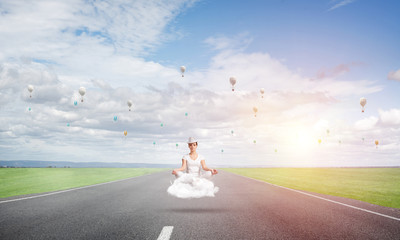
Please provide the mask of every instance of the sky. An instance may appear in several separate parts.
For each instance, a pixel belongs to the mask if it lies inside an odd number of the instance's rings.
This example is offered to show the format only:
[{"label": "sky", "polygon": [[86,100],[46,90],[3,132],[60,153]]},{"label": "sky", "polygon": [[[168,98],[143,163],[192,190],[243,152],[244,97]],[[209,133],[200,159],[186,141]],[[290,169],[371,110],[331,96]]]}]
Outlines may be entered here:
[{"label": "sky", "polygon": [[[0,0],[0,160],[23,160],[176,164],[180,166],[182,156],[189,152],[186,142],[190,136],[198,140],[198,153],[202,154],[209,166],[321,167],[400,166],[400,14],[400,1],[352,0],[317,0],[313,1],[271,0],[232,1],[228,0],[176,0],[96,1]],[[367,99],[364,113],[360,104],[362,96]],[[79,87],[87,89],[82,102]],[[186,66],[185,77],[181,76],[180,66]],[[231,77],[235,77],[237,81],[232,92]],[[130,112],[127,103],[129,99],[133,104]],[[32,94],[28,90],[29,85],[33,86]]]}]

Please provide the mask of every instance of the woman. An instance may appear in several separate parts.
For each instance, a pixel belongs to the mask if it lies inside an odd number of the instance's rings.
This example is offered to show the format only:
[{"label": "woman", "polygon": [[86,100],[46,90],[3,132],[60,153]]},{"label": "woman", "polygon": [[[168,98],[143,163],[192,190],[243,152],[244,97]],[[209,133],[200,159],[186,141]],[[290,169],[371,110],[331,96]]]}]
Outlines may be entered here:
[{"label": "woman", "polygon": [[[172,185],[168,188],[167,192],[172,195],[181,198],[198,198],[207,196],[214,197],[216,192],[218,192],[218,187],[215,187],[212,181],[208,180],[214,175],[219,172],[215,169],[211,169],[206,166],[205,162],[204,157],[196,152],[198,145],[197,141],[191,136],[188,141],[188,146],[190,150],[190,153],[182,157],[182,164],[181,168],[175,169],[172,172],[177,178]],[[203,174],[201,170],[207,171]]]}]

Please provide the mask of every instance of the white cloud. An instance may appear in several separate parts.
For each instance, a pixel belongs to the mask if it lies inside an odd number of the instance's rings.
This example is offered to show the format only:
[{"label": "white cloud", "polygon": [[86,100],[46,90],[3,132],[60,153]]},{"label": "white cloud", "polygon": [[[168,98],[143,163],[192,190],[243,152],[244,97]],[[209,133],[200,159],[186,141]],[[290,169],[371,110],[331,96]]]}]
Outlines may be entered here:
[{"label": "white cloud", "polygon": [[356,122],[355,125],[355,129],[358,130],[370,130],[374,128],[378,122],[379,119],[377,117],[371,116],[372,117],[365,118]]},{"label": "white cloud", "polygon": [[379,112],[381,122],[385,125],[392,126],[400,125],[400,109],[391,109],[387,111],[381,110],[377,111]]},{"label": "white cloud", "polygon": [[388,77],[386,77],[390,80],[400,81],[400,69],[396,71],[393,71],[389,72]]},{"label": "white cloud", "polygon": [[331,11],[336,9],[347,5],[354,2],[356,0],[335,0],[331,2],[335,3],[333,4],[335,5],[331,7],[328,11]]}]

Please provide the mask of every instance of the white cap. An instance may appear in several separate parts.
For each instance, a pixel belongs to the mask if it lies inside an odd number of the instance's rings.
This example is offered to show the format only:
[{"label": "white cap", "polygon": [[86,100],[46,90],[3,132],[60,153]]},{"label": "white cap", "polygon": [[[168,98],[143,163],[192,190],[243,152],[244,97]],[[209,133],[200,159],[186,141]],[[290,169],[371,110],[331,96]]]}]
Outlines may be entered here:
[{"label": "white cap", "polygon": [[198,141],[193,137],[189,137],[187,144],[188,143],[195,143]]}]

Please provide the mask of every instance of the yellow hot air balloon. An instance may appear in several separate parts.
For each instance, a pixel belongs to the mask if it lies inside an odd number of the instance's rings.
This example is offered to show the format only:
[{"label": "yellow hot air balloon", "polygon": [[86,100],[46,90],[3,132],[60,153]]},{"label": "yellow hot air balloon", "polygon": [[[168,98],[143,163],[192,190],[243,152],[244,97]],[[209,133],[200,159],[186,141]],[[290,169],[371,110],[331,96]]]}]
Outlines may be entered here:
[{"label": "yellow hot air balloon", "polygon": [[318,143],[321,144],[322,140],[321,142],[321,139],[318,139]]},{"label": "yellow hot air balloon", "polygon": [[255,114],[255,118],[258,111],[258,108],[257,107],[253,107],[253,110]]},{"label": "yellow hot air balloon", "polygon": [[375,141],[376,149],[379,143],[378,139],[377,141],[376,139]]},{"label": "yellow hot air balloon", "polygon": [[263,96],[265,91],[264,88],[261,88],[260,91],[262,99],[264,96]]},{"label": "yellow hot air balloon", "polygon": [[127,131],[125,129],[124,134],[126,137],[127,135]]}]

